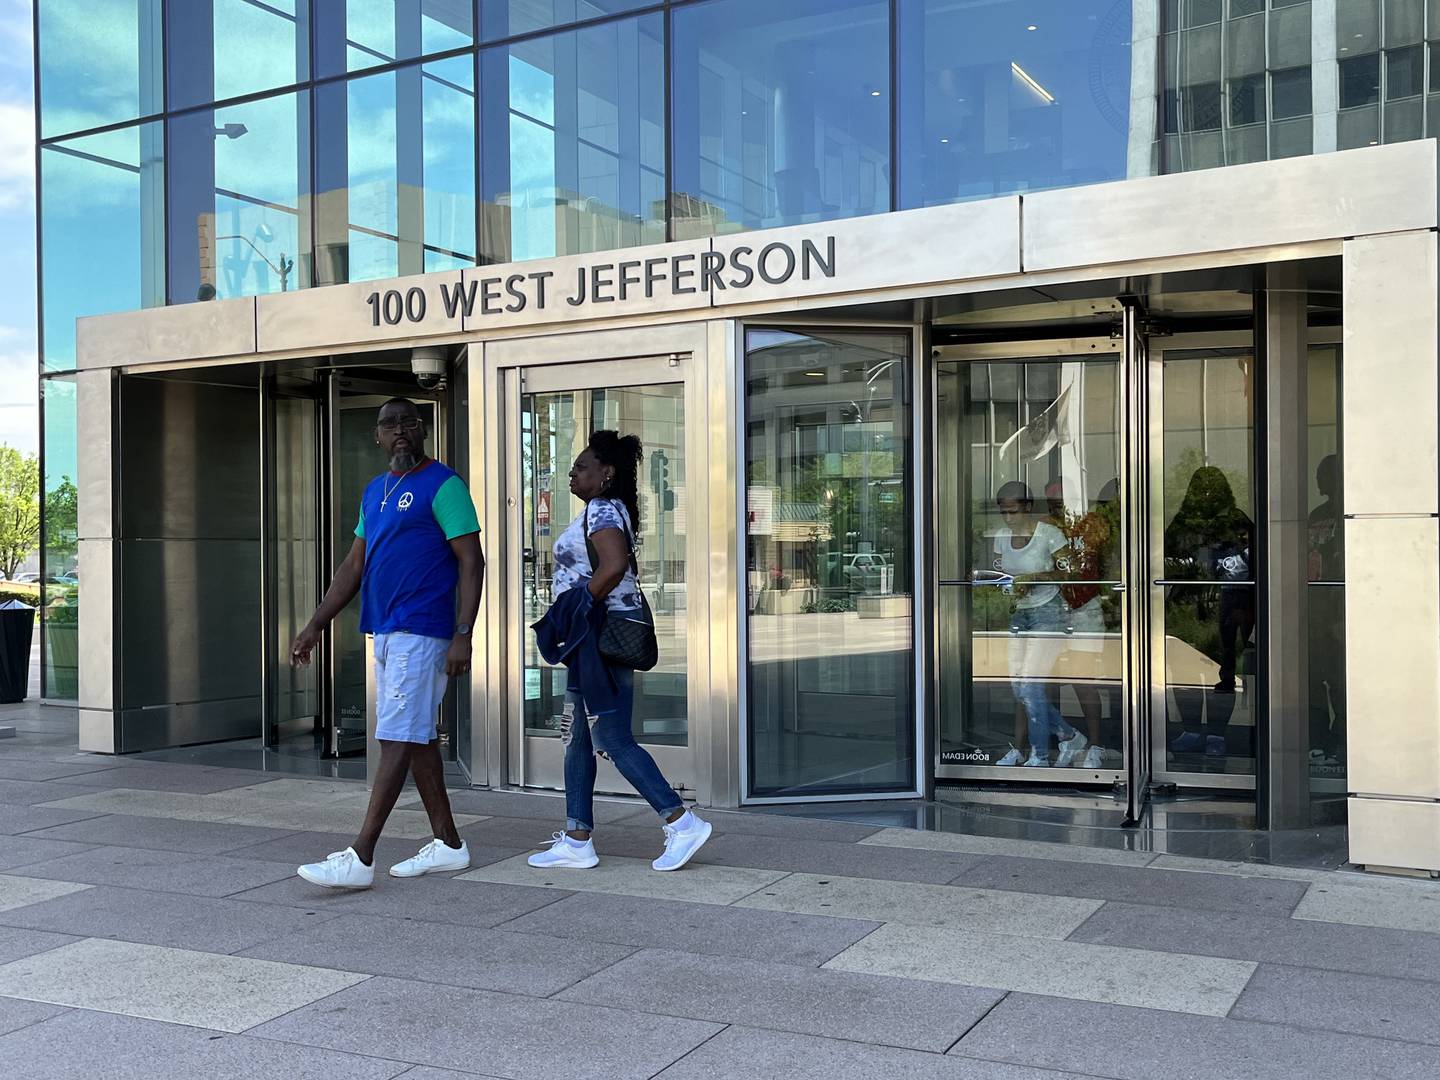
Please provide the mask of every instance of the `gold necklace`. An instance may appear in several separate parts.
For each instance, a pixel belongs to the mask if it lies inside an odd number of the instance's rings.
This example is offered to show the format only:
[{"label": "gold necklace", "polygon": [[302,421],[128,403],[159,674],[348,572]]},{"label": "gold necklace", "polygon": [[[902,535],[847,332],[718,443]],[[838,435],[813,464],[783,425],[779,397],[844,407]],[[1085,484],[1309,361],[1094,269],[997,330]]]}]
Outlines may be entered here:
[{"label": "gold necklace", "polygon": [[417,468],[420,463],[418,463],[409,469],[396,480],[394,485],[386,488],[382,501],[380,505],[381,512],[385,511],[389,499],[403,482],[406,477]]}]

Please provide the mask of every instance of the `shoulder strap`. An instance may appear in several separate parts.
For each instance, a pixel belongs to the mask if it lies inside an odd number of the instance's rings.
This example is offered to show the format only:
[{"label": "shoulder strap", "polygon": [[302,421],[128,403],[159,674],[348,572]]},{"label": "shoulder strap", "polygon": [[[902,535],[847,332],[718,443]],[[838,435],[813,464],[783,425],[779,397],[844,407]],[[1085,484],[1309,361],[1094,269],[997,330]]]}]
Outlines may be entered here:
[{"label": "shoulder strap", "polygon": [[[622,513],[620,518],[626,538],[629,555],[629,565],[638,582],[639,574],[635,551],[635,541],[628,522],[628,514]],[[587,554],[593,574],[598,562],[594,546],[590,538],[588,519],[590,504],[588,501],[582,513],[582,527],[584,535]]]}]

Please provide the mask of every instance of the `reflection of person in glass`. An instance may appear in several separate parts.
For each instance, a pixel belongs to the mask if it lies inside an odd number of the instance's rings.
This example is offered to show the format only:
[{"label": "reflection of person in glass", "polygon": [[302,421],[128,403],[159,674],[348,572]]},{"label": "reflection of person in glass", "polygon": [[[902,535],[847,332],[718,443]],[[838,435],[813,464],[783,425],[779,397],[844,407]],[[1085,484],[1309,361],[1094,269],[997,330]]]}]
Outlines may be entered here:
[{"label": "reflection of person in glass", "polygon": [[1325,585],[1307,590],[1310,641],[1309,676],[1309,696],[1311,719],[1311,764],[1317,771],[1338,775],[1342,768],[1345,733],[1344,592],[1337,584],[1343,582],[1343,511],[1338,459],[1332,453],[1321,460],[1316,470],[1316,485],[1324,500],[1309,514],[1307,534],[1307,580]]},{"label": "reflection of person in glass", "polygon": [[[1013,606],[1007,656],[1014,694],[1026,711],[1032,754],[1023,764],[1028,767],[1049,767],[1052,738],[1059,738],[1062,758],[1069,762],[1086,747],[1087,739],[1066,722],[1049,696],[1047,684],[1063,646],[1066,621],[1054,566],[1055,554],[1066,546],[1065,536],[1052,524],[1035,515],[1032,495],[1025,484],[1013,481],[1002,486],[996,496],[997,509],[1004,523],[994,539],[995,569],[1013,578]],[[997,765],[1018,765],[1019,752],[1013,748]]]},{"label": "reflection of person in glass", "polygon": [[[1218,652],[1218,680],[1211,689],[1188,685],[1175,685],[1174,692],[1183,731],[1170,745],[1171,751],[1221,757],[1227,754],[1226,734],[1233,711],[1239,653],[1244,649],[1255,626],[1254,591],[1252,586],[1253,522],[1238,506],[1228,479],[1220,468],[1204,465],[1194,472],[1181,505],[1165,533],[1167,577],[1215,584],[1172,586],[1166,605],[1175,613],[1192,604],[1198,623],[1215,622],[1218,633],[1218,648],[1207,649],[1203,640],[1188,643],[1203,652]],[[1166,622],[1178,622],[1172,614]]]},{"label": "reflection of person in glass", "polygon": [[[1104,767],[1101,727],[1103,713],[1102,696],[1110,699],[1111,720],[1119,718],[1118,685],[1113,675],[1108,675],[1104,663],[1106,619],[1102,604],[1101,580],[1119,580],[1119,504],[1118,481],[1112,480],[1102,490],[1094,508],[1078,514],[1067,509],[1062,482],[1052,480],[1045,492],[1050,523],[1062,532],[1067,545],[1055,554],[1055,567],[1063,582],[1059,586],[1068,637],[1066,645],[1075,679],[1070,684],[1085,721],[1090,747],[1081,761],[1072,763],[1089,770]],[[1063,752],[1056,765],[1072,765]]]}]

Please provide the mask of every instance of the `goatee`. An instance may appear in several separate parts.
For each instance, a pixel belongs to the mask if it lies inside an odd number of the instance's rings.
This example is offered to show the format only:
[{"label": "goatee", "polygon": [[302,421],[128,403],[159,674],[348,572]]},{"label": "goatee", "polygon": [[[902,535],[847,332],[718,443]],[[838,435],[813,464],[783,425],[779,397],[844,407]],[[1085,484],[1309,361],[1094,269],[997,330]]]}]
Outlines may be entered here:
[{"label": "goatee", "polygon": [[390,468],[393,473],[406,473],[415,467],[419,462],[418,456],[412,451],[401,451],[393,454],[390,459]]}]

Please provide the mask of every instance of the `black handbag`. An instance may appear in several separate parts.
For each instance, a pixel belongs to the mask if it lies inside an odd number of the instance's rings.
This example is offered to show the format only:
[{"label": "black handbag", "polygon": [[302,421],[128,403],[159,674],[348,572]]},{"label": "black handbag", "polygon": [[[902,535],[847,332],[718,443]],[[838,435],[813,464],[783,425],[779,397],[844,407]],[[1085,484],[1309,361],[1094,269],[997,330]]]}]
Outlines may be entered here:
[{"label": "black handbag", "polygon": [[[610,664],[638,671],[649,671],[655,667],[659,658],[658,642],[652,612],[639,583],[638,565],[636,561],[634,539],[627,524],[625,530],[629,556],[629,565],[636,578],[636,587],[640,597],[643,616],[607,608],[597,644],[601,656]],[[589,534],[587,504],[582,519],[587,554],[593,575],[599,561]]]}]

